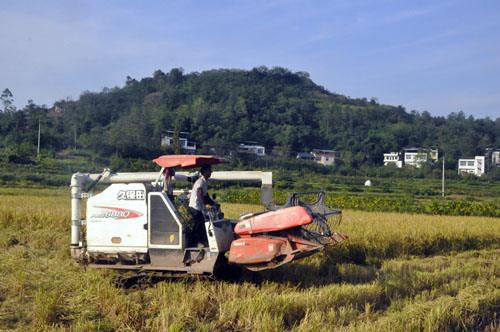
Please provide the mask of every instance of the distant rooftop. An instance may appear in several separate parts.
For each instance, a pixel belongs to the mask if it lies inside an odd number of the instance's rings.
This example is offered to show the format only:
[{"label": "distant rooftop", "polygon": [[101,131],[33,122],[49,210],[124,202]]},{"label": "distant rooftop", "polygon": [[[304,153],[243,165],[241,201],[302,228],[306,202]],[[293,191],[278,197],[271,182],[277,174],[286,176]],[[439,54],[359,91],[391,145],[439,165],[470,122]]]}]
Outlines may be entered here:
[{"label": "distant rooftop", "polygon": [[[164,131],[164,133],[170,134],[174,134],[175,132],[176,131],[169,130],[168,131]],[[189,132],[180,131],[179,134],[187,135],[191,133]]]}]

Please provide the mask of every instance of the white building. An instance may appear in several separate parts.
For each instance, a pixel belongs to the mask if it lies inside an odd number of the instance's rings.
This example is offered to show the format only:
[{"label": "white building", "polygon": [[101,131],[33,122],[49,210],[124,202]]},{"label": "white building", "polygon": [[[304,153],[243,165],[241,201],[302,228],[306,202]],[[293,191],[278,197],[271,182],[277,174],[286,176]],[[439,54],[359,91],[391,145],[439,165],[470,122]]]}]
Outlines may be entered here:
[{"label": "white building", "polygon": [[412,148],[408,149],[405,149],[404,155],[404,161],[405,165],[411,165],[417,168],[421,167],[422,164],[429,162],[433,163],[438,161],[438,149],[429,148],[431,149],[425,148]]},{"label": "white building", "polygon": [[316,149],[311,152],[311,153],[314,157],[316,162],[317,163],[325,165],[331,165],[335,164],[336,152],[332,150],[324,150]]},{"label": "white building", "polygon": [[402,168],[403,164],[402,154],[399,152],[391,152],[389,153],[384,153],[384,166],[388,166],[390,164],[395,164],[398,168]]},{"label": "white building", "polygon": [[[196,143],[194,142],[189,141],[186,136],[190,133],[188,132],[179,132],[179,143],[181,148],[186,151],[190,153],[195,153],[196,151]],[[174,144],[174,131],[167,131],[163,137],[161,141],[161,146],[170,146]]]},{"label": "white building", "polygon": [[473,174],[477,176],[480,176],[485,173],[485,157],[483,156],[474,156],[476,157],[466,158],[460,158],[458,162],[458,174],[460,175]]},{"label": "white building", "polygon": [[500,167],[500,149],[488,149],[487,152],[489,152],[491,155],[491,162],[492,166]]},{"label": "white building", "polygon": [[258,156],[265,156],[265,147],[261,145],[260,145],[256,142],[245,142],[240,144],[238,148],[238,151],[243,152],[247,152],[254,153]]}]

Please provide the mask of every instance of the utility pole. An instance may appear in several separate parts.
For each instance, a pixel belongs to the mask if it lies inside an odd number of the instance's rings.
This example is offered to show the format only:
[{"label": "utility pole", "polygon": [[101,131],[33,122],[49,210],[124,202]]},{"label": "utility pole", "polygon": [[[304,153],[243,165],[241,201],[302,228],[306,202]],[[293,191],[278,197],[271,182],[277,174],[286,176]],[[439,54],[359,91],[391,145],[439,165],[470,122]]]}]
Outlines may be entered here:
[{"label": "utility pole", "polygon": [[442,197],[444,197],[445,193],[444,194],[445,188],[445,158],[443,155],[442,172]]},{"label": "utility pole", "polygon": [[39,123],[38,138],[38,142],[37,157],[40,153],[40,139],[41,125],[41,121],[39,118]]},{"label": "utility pole", "polygon": [[74,135],[74,148],[76,152],[77,146],[77,137],[76,133],[77,129],[75,124]]}]

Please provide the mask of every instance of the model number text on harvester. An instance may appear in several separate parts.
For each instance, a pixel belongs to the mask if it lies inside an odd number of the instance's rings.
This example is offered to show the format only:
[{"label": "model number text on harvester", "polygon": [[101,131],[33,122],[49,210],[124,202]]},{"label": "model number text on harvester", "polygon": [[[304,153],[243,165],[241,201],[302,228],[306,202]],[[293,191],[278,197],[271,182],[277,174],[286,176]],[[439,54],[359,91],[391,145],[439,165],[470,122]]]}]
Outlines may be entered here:
[{"label": "model number text on harvester", "polygon": [[113,207],[100,206],[96,206],[93,208],[97,208],[104,209],[97,213],[93,213],[90,218],[112,218],[116,220],[128,219],[137,218],[143,216],[143,213],[129,209]]}]

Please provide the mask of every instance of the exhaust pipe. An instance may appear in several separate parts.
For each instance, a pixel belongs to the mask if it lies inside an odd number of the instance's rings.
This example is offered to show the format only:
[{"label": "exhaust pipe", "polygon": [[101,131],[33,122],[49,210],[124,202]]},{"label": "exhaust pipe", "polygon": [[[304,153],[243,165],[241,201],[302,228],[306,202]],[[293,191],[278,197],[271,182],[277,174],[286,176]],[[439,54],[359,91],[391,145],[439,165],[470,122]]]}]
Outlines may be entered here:
[{"label": "exhaust pipe", "polygon": [[71,229],[71,254],[72,258],[77,259],[80,255],[82,246],[81,237],[81,227],[82,223],[81,216],[81,189],[84,181],[85,175],[78,173],[74,173],[71,179],[71,198],[72,196],[71,204],[71,220],[72,224]]}]

